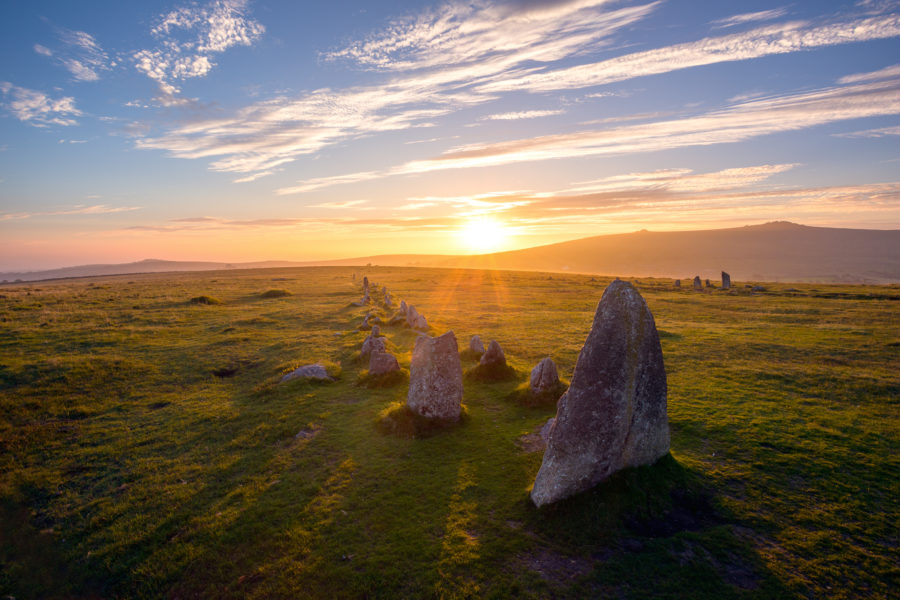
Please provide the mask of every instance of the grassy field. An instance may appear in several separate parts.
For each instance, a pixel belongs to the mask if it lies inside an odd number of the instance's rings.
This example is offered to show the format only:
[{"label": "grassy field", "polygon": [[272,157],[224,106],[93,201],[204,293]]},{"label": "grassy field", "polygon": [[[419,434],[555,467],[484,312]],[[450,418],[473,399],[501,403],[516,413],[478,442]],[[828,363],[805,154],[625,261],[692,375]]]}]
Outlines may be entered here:
[{"label": "grassy field", "polygon": [[[642,280],[638,285],[657,321],[668,374],[672,452],[656,465],[621,473],[591,492],[538,511],[527,497],[542,456],[526,442],[556,408],[521,406],[509,398],[539,360],[550,355],[568,380],[608,279],[571,275],[376,267],[367,269],[323,268],[141,275],[2,286],[0,290],[0,596],[24,598],[512,597],[713,598],[890,598],[900,587],[900,286],[769,285],[753,294],[739,281],[736,293],[675,290],[670,280]],[[497,383],[465,381],[466,423],[423,440],[379,434],[375,423],[387,406],[406,398],[405,383],[376,389],[361,385],[357,353],[366,333],[356,330],[366,310],[349,304],[361,298],[361,275],[420,309],[437,335],[452,328],[464,348],[472,334],[499,341],[519,377]],[[318,360],[327,361],[340,378],[331,384],[277,381],[288,369]],[[415,334],[399,327],[383,327],[390,346],[407,369]]]}]

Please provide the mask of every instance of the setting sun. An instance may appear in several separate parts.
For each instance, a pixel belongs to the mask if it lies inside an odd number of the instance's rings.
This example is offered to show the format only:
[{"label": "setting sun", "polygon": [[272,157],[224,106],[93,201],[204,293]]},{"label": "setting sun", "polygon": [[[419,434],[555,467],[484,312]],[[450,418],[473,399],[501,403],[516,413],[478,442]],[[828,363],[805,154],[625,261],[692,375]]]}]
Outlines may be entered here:
[{"label": "setting sun", "polygon": [[466,222],[459,231],[459,237],[461,245],[468,250],[475,253],[485,253],[503,249],[510,235],[508,228],[497,220],[488,218],[476,218]]}]

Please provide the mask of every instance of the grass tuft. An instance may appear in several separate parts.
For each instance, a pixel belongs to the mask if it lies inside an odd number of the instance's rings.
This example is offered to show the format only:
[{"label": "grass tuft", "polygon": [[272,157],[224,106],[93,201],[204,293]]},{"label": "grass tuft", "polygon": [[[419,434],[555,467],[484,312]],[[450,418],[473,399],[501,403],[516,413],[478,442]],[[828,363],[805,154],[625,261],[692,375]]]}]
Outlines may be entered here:
[{"label": "grass tuft", "polygon": [[284,289],[271,289],[262,293],[261,297],[265,299],[280,298],[289,296],[293,295],[290,292]]},{"label": "grass tuft", "polygon": [[373,389],[395,387],[395,386],[408,383],[409,379],[409,370],[401,368],[400,370],[388,373],[377,375],[370,375],[368,370],[362,370],[358,375],[357,385]]},{"label": "grass tuft", "polygon": [[566,381],[560,381],[555,388],[536,394],[531,391],[530,387],[530,383],[527,381],[519,385],[514,391],[509,394],[508,399],[520,405],[530,407],[546,407],[555,406],[561,396],[565,393],[569,386]]},{"label": "grass tuft", "polygon": [[485,382],[494,382],[515,379],[518,375],[517,371],[508,364],[495,364],[485,365],[479,364],[465,372],[464,376],[468,381]]},{"label": "grass tuft", "polygon": [[381,411],[376,422],[376,428],[380,433],[407,439],[418,439],[427,438],[442,432],[465,424],[469,419],[467,406],[462,405],[459,420],[426,418],[412,411],[405,402],[394,402]]}]

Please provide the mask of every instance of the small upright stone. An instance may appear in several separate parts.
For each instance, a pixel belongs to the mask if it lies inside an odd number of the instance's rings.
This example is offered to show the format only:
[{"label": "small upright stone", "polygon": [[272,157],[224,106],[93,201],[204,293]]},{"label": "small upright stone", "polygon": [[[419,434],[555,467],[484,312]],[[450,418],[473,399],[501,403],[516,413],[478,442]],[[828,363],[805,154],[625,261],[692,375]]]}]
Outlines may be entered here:
[{"label": "small upright stone", "polygon": [[722,284],[721,286],[723,290],[730,289],[731,287],[731,280],[730,275],[726,272],[722,271],[721,274]]},{"label": "small upright stone", "polygon": [[407,323],[410,328],[417,330],[428,330],[428,323],[424,316],[419,313],[414,306],[410,305],[407,312]]},{"label": "small upright stone", "polygon": [[408,306],[405,300],[401,300],[399,308],[399,313],[403,315],[407,315],[408,311]]},{"label": "small upright stone", "polygon": [[487,349],[482,356],[479,363],[481,365],[491,366],[496,365],[506,365],[506,361],[504,353],[500,345],[496,340],[492,340]]},{"label": "small upright stone", "polygon": [[597,309],[591,330],[577,361],[570,387],[559,401],[555,424],[550,431],[548,445],[531,493],[532,500],[539,507],[587,490],[622,468],[651,464],[669,452],[669,429],[666,403],[667,383],[660,342],[653,317],[643,298],[631,284],[616,279],[605,291]]},{"label": "small upright stone", "polygon": [[473,335],[469,343],[469,350],[474,353],[481,355],[485,354],[485,349],[482,341],[479,335],[475,334],[477,335]]},{"label": "small upright stone", "polygon": [[378,337],[370,334],[364,341],[361,348],[360,353],[362,357],[368,356],[375,352],[382,351],[386,351],[386,345],[383,337]]},{"label": "small upright stone", "polygon": [[676,279],[674,283],[674,287],[679,288],[681,287],[681,281],[680,279]]},{"label": "small upright stone", "polygon": [[705,282],[705,287],[709,288],[710,286],[711,288],[711,283],[709,279],[706,279]]},{"label": "small upright stone", "polygon": [[399,364],[396,358],[387,351],[380,350],[378,351],[373,351],[370,356],[369,369],[369,375],[382,375],[400,370]]},{"label": "small upright stone", "polygon": [[693,289],[696,290],[702,290],[702,282],[698,275],[693,280]]},{"label": "small upright stone", "polygon": [[550,357],[546,357],[535,366],[530,375],[530,389],[533,394],[539,394],[557,389],[560,382],[557,369],[555,363]]},{"label": "small upright stone", "polygon": [[369,281],[367,276],[364,276],[363,281],[363,289],[367,292],[368,292],[369,286]]},{"label": "small upright stone", "polygon": [[462,370],[455,334],[451,331],[439,337],[419,336],[416,341],[412,356],[410,368],[410,378],[407,405],[414,412],[424,417],[447,420],[459,420],[463,390]]}]

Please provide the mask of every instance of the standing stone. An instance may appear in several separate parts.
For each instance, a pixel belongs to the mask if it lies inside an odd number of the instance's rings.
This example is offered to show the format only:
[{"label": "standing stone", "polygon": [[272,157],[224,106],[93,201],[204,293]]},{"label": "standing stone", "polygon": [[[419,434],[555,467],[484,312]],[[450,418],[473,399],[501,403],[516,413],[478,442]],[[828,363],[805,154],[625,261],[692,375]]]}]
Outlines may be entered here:
[{"label": "standing stone", "polygon": [[405,300],[401,300],[399,308],[399,313],[403,315],[407,315],[408,311],[408,306]]},{"label": "standing stone", "polygon": [[674,285],[676,288],[680,288],[681,286],[681,281],[680,279],[676,279]]},{"label": "standing stone", "polygon": [[667,384],[660,343],[653,317],[643,298],[631,284],[617,280],[608,286],[598,306],[590,333],[578,358],[570,387],[559,401],[555,424],[531,493],[532,500],[538,506],[554,502],[589,489],[620,469],[653,463],[669,451],[669,431],[666,403]]},{"label": "standing stone", "polygon": [[496,340],[492,340],[480,360],[480,365],[506,365],[506,360],[502,349]]},{"label": "standing stone", "polygon": [[731,281],[730,276],[727,272],[721,271],[722,286],[721,286],[723,290],[731,288]]},{"label": "standing stone", "polygon": [[705,282],[705,287],[709,288],[710,286],[711,288],[711,283],[709,279],[706,279]]},{"label": "standing stone", "polygon": [[470,351],[482,355],[486,352],[482,341],[479,335],[475,334],[477,335],[473,335],[470,341],[469,346]]},{"label": "standing stone", "polygon": [[370,335],[363,342],[360,353],[362,357],[369,356],[375,352],[382,351],[386,351],[386,346],[384,338]]},{"label": "standing stone", "polygon": [[369,281],[367,276],[364,276],[363,281],[363,288],[366,292],[367,294],[369,287]]},{"label": "standing stone", "polygon": [[421,314],[417,314],[411,326],[413,329],[417,330],[424,331],[428,330],[429,326],[425,317]]},{"label": "standing stone", "polygon": [[399,364],[396,358],[388,352],[383,350],[379,350],[371,352],[369,366],[369,375],[381,375],[401,370]]},{"label": "standing stone", "polygon": [[696,290],[702,290],[702,282],[698,275],[693,280],[693,289]]},{"label": "standing stone", "polygon": [[410,368],[410,379],[407,404],[411,410],[422,416],[430,418],[456,420],[460,417],[463,389],[462,368],[455,334],[451,331],[439,337],[419,336],[416,341],[412,356]]},{"label": "standing stone", "polygon": [[556,389],[560,383],[557,368],[554,361],[550,357],[546,357],[535,366],[530,375],[530,391],[535,394],[539,394],[547,391],[551,391]]}]

